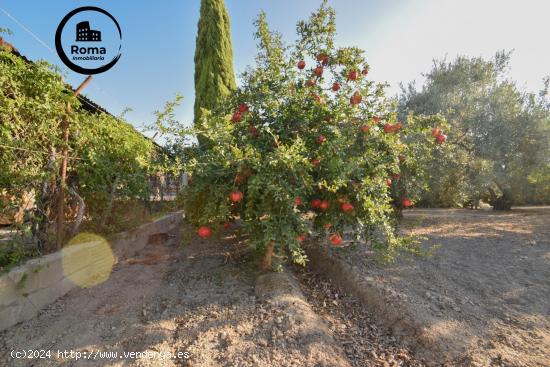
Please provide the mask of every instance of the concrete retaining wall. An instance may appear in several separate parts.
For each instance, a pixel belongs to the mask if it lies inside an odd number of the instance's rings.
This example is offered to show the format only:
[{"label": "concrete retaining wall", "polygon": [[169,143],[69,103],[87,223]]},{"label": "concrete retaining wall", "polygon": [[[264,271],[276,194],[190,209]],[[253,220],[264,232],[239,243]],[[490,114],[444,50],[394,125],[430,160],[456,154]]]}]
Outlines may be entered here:
[{"label": "concrete retaining wall", "polygon": [[[61,251],[28,261],[0,277],[0,331],[33,317],[43,308],[67,293],[73,288],[92,283],[98,278],[105,275],[105,268],[109,272],[111,266],[121,260],[133,256],[147,245],[151,235],[158,233],[167,233],[173,231],[181,224],[183,217],[183,212],[177,212],[165,216],[153,222],[145,224],[135,229],[117,234],[107,240],[110,246],[99,246],[98,243],[103,241],[90,241],[70,246]],[[74,259],[86,258],[90,260],[79,262],[78,266],[67,266],[67,258]],[[97,249],[106,248],[107,251]],[[79,284],[75,284],[76,278]]]}]

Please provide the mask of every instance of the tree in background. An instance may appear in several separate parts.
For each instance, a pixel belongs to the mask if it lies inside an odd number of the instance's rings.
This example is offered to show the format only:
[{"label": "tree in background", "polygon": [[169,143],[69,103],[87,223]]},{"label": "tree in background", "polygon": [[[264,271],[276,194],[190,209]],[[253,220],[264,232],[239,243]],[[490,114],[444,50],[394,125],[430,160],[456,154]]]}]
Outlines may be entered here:
[{"label": "tree in background", "polygon": [[201,0],[200,17],[198,24],[198,31],[194,61],[195,61],[195,90],[194,123],[200,125],[201,109],[213,110],[218,104],[236,89],[230,29],[230,20],[223,0]]},{"label": "tree in background", "polygon": [[487,200],[496,209],[510,209],[513,204],[542,201],[546,198],[538,196],[543,193],[536,187],[543,184],[545,173],[540,168],[548,166],[550,139],[549,131],[550,121],[549,109],[544,95],[537,96],[521,92],[506,74],[510,59],[510,53],[499,52],[491,59],[459,57],[452,62],[436,61],[432,69],[426,76],[426,83],[420,91],[412,83],[403,92],[399,102],[400,115],[405,115],[411,112],[421,114],[443,114],[450,126],[448,133],[453,143],[437,157],[427,163],[430,174],[430,192],[425,195],[425,203],[429,205],[450,206],[475,204],[481,199]]},{"label": "tree in background", "polygon": [[532,120],[536,122],[535,129],[537,134],[540,134],[540,138],[536,140],[536,144],[529,146],[533,154],[531,162],[535,169],[528,176],[530,190],[524,194],[529,202],[546,204],[550,203],[550,105],[550,100],[548,99],[550,86],[550,77],[546,77],[544,85],[544,89],[539,93],[538,98],[534,95],[529,95],[527,100],[526,109]]}]

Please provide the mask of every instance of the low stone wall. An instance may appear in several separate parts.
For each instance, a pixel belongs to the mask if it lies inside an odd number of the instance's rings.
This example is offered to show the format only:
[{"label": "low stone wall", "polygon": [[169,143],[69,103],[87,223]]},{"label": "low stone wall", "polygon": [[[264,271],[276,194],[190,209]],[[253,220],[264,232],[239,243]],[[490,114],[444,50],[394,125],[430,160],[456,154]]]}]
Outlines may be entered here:
[{"label": "low stone wall", "polygon": [[[132,230],[117,234],[106,240],[100,241],[90,240],[67,247],[60,251],[38,258],[30,260],[0,277],[0,331],[33,317],[43,308],[56,300],[74,288],[96,283],[100,277],[110,275],[110,267],[119,261],[133,256],[147,245],[151,235],[172,232],[181,224],[183,217],[183,212],[176,212],[163,217]],[[71,259],[87,259],[75,265]]]}]

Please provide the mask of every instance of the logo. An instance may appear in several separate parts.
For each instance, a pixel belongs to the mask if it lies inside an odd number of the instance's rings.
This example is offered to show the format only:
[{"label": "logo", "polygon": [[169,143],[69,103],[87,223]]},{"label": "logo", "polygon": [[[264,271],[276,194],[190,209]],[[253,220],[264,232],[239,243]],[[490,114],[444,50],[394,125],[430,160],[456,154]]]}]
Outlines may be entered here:
[{"label": "logo", "polygon": [[122,33],[119,24],[111,14],[100,8],[92,6],[86,6],[72,10],[60,22],[55,35],[55,43],[57,52],[63,63],[70,69],[80,74],[91,75],[102,73],[110,69],[116,64],[120,57]]}]

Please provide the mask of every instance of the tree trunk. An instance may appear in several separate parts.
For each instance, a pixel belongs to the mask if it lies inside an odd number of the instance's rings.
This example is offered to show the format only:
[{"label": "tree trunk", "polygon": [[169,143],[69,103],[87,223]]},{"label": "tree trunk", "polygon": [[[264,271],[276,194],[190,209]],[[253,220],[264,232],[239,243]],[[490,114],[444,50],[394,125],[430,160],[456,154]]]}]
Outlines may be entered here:
[{"label": "tree trunk", "polygon": [[32,232],[34,240],[40,251],[51,252],[55,250],[55,243],[49,243],[48,235],[52,227],[53,222],[51,216],[54,215],[55,203],[55,194],[57,191],[55,174],[54,169],[55,169],[56,151],[52,146],[47,169],[50,173],[50,177],[44,179],[41,189],[36,201],[35,209],[32,221]]},{"label": "tree trunk", "polygon": [[101,223],[103,227],[104,226],[108,223],[108,220],[111,215],[111,213],[116,194],[116,189],[119,181],[118,177],[115,177],[113,182],[111,188],[109,196],[109,201],[103,215],[103,218]]},{"label": "tree trunk", "polygon": [[266,246],[265,250],[260,267],[261,271],[267,272],[272,270],[272,260],[274,249],[274,244],[275,243],[271,242]]},{"label": "tree trunk", "polygon": [[164,197],[166,185],[166,177],[164,173],[160,175],[159,180],[160,199],[161,204],[164,200]]},{"label": "tree trunk", "polygon": [[501,189],[502,193],[499,197],[493,189],[489,188],[490,196],[490,203],[493,207],[493,210],[511,210],[512,204],[511,190],[507,189]]},{"label": "tree trunk", "polygon": [[512,205],[512,201],[508,194],[505,191],[502,196],[498,197],[492,204],[493,206],[493,210],[511,210]]},{"label": "tree trunk", "polygon": [[71,107],[70,103],[67,103],[67,110],[62,122],[62,134],[63,144],[61,150],[62,151],[61,155],[62,159],[60,168],[58,189],[57,210],[56,239],[56,250],[60,250],[63,245],[64,239],[65,211],[65,188],[67,176],[69,135],[69,124],[70,126],[69,116],[71,113]]},{"label": "tree trunk", "polygon": [[49,215],[51,210],[53,197],[50,191],[56,192],[55,185],[52,189],[48,180],[44,180],[40,194],[38,196],[35,207],[32,223],[32,232],[34,240],[38,247],[42,251],[49,251],[54,249],[48,241],[48,234],[50,227],[50,220]]},{"label": "tree trunk", "polygon": [[81,196],[77,193],[75,189],[71,187],[69,190],[70,194],[77,200],[78,204],[78,212],[76,217],[75,222],[71,230],[71,237],[77,234],[83,219],[83,215],[85,211],[86,207],[85,203]]}]

